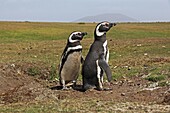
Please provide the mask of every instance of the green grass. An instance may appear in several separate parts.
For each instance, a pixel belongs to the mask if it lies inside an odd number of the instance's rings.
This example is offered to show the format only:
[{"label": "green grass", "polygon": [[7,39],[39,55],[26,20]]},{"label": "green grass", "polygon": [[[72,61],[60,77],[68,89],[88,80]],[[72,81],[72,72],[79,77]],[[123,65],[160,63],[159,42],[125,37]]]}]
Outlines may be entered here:
[{"label": "green grass", "polygon": [[164,75],[153,75],[149,76],[145,79],[153,82],[158,82],[162,80],[165,80],[166,76]]},{"label": "green grass", "polygon": [[52,40],[67,39],[67,38],[71,32],[78,30],[78,31],[82,31],[86,30],[88,32],[86,28],[92,25],[88,24],[78,24],[60,23],[40,23],[36,22],[32,23],[28,22],[0,22],[1,27],[0,28],[0,38],[5,42],[25,41],[36,40]]},{"label": "green grass", "polygon": [[[163,74],[166,72],[166,74],[170,74],[170,38],[170,23],[119,23],[109,31],[107,35],[110,52],[110,59],[109,64],[112,70],[113,75],[113,79],[117,79],[123,76],[132,76],[147,72],[153,74],[153,75],[158,73]],[[52,70],[51,78],[56,75],[53,67],[57,67],[58,66],[62,51],[65,47],[67,39],[70,33],[77,30],[82,31],[88,32],[88,34],[82,42],[83,50],[83,56],[87,56],[86,55],[89,49],[90,45],[93,41],[93,34],[96,23],[58,23],[32,22],[0,22],[0,63],[23,62],[31,62],[29,63],[38,62],[43,62],[48,66],[52,66],[51,70]],[[147,65],[147,70],[144,71],[144,65]],[[155,71],[150,70],[154,67],[157,70]],[[154,59],[159,59],[156,61],[152,60]]]},{"label": "green grass", "polygon": [[165,38],[170,37],[170,33],[169,30],[170,24],[168,23],[127,23],[125,28],[125,24],[118,24],[117,28],[116,28],[115,32],[111,32],[112,36],[114,34],[116,34],[115,38],[119,39],[121,38],[125,39],[129,38],[131,39],[146,38],[157,37],[161,38]]},{"label": "green grass", "polygon": [[[158,81],[160,86],[169,86],[170,80],[170,23],[119,23],[108,32],[107,36],[110,53],[109,65],[110,65],[112,72],[112,78],[116,80],[122,77],[143,76],[145,75],[149,77],[145,78],[150,81],[156,82]],[[43,64],[44,67],[49,67],[49,71],[50,77],[48,77],[48,81],[57,78],[58,69],[57,69],[63,49],[65,48],[66,42],[69,35],[72,31],[84,31],[89,33],[82,41],[83,51],[83,56],[85,57],[93,40],[93,34],[96,23],[61,23],[19,22],[0,22],[0,63],[6,64],[7,63],[15,64],[20,63],[30,63]],[[106,110],[110,105],[114,105],[113,101],[103,101],[98,103],[98,100],[70,99],[64,99],[56,102],[38,103],[20,104],[18,103],[4,106],[0,106],[0,112],[8,113],[11,112],[22,112],[27,113],[48,112],[88,112],[88,110],[95,112],[109,112],[113,110],[109,107],[110,110]],[[46,68],[42,68],[37,65],[33,67],[28,68],[27,72],[32,76],[38,77],[41,76]],[[78,80],[81,80],[81,73]],[[71,103],[80,103],[75,105]]]}]

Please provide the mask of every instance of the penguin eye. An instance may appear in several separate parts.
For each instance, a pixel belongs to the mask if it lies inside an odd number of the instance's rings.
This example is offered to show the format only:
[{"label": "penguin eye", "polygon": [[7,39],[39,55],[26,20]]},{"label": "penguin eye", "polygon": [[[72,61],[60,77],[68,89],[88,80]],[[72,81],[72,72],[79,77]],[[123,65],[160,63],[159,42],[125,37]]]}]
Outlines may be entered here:
[{"label": "penguin eye", "polygon": [[77,33],[76,36],[79,36],[80,34],[81,33]]},{"label": "penguin eye", "polygon": [[109,24],[108,23],[105,24],[108,28]]}]

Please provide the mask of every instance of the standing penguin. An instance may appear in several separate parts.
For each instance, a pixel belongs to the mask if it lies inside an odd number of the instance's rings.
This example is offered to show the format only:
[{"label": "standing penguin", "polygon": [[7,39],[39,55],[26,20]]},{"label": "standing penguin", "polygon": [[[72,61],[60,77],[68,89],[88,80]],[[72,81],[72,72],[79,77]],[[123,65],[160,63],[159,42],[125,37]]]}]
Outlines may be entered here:
[{"label": "standing penguin", "polygon": [[85,91],[89,89],[97,87],[96,88],[99,90],[103,90],[103,85],[102,87],[103,81],[103,71],[105,72],[108,80],[110,82],[112,77],[112,73],[110,68],[108,64],[109,54],[109,52],[107,46],[106,33],[114,24],[114,26],[117,24],[110,23],[105,21],[100,23],[96,26],[94,33],[94,41],[90,48],[90,49],[85,59],[82,69],[83,84],[83,88]]},{"label": "standing penguin", "polygon": [[67,44],[65,48],[61,57],[61,59],[59,67],[59,75],[60,85],[63,86],[63,89],[67,89],[67,86],[76,85],[76,80],[77,80],[80,68],[80,64],[81,64],[83,60],[82,55],[82,47],[80,42],[87,33],[85,32],[72,32],[69,37],[67,41]]}]

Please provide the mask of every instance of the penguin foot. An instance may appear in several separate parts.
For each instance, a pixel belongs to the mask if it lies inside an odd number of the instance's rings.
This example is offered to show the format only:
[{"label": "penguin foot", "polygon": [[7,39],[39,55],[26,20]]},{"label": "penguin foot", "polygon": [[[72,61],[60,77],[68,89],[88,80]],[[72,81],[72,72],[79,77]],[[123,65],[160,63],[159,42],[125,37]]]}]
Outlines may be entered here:
[{"label": "penguin foot", "polygon": [[69,87],[63,87],[62,90],[71,90],[73,88]]},{"label": "penguin foot", "polygon": [[105,90],[102,88],[96,88],[96,90],[101,91]]},{"label": "penguin foot", "polygon": [[102,90],[107,91],[114,90],[111,88],[105,88]]},{"label": "penguin foot", "polygon": [[99,86],[98,84],[96,87],[96,90],[101,91],[103,91],[103,86],[101,85]]},{"label": "penguin foot", "polygon": [[73,87],[73,89],[76,88],[76,81],[73,81],[72,89]]},{"label": "penguin foot", "polygon": [[83,90],[86,91],[91,91],[95,89],[96,87],[95,86],[87,85],[85,86],[84,86]]}]

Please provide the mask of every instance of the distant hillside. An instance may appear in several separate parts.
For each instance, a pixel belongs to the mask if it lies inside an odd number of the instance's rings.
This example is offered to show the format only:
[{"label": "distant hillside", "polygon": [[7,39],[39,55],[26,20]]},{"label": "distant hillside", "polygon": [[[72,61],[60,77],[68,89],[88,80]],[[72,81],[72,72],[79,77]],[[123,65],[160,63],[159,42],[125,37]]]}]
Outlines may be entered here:
[{"label": "distant hillside", "polygon": [[139,21],[135,19],[122,14],[101,14],[99,15],[93,16],[89,16],[81,18],[75,21],[76,22],[99,22],[103,21],[116,22],[137,22]]}]

